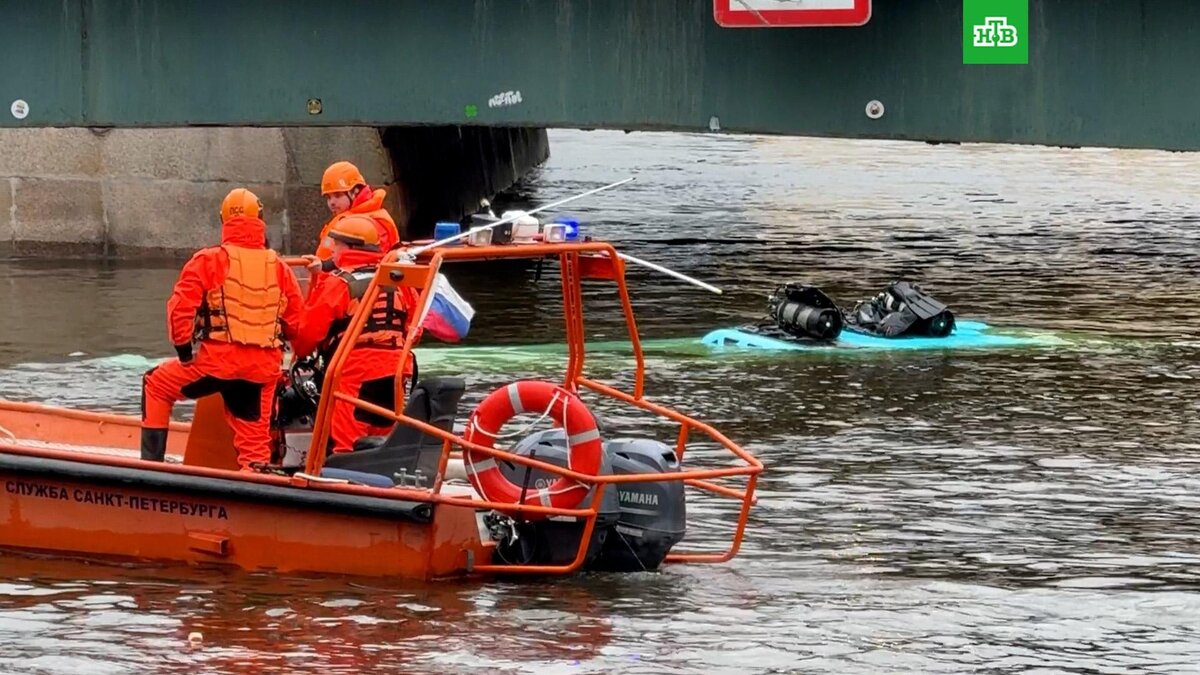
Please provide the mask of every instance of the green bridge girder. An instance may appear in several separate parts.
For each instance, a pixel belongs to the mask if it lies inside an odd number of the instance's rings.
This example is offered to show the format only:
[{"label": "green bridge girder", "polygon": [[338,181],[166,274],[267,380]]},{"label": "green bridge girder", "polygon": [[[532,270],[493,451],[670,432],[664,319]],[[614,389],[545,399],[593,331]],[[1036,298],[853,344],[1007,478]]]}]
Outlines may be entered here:
[{"label": "green bridge girder", "polygon": [[[1200,145],[1200,0],[1030,0],[1029,65],[962,65],[962,0],[875,0],[872,19],[862,28],[721,28],[714,22],[711,0],[360,0],[343,4],[313,1],[1,0],[0,127],[147,127],[209,125],[465,125],[684,130],[962,142],[975,141],[1194,150]],[[10,102],[20,99],[29,104],[24,120],[11,115]],[[872,120],[865,112],[870,100],[883,103],[883,116]]]}]

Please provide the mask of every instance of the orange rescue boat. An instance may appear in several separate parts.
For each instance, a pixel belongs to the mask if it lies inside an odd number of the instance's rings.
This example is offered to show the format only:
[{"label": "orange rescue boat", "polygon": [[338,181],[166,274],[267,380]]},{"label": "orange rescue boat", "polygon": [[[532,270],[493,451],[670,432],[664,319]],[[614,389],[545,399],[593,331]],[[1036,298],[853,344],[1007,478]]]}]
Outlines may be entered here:
[{"label": "orange rescue boat", "polygon": [[[640,571],[657,569],[662,563],[721,563],[738,554],[762,463],[711,426],[649,399],[644,392],[645,365],[621,259],[609,242],[570,242],[434,247],[410,261],[388,260],[378,270],[367,295],[403,285],[418,289],[422,308],[432,301],[435,278],[443,263],[495,259],[545,259],[559,263],[569,361],[563,382],[520,381],[491,392],[466,421],[462,434],[454,429],[464,382],[460,377],[425,377],[406,393],[399,384],[394,411],[338,394],[321,396],[313,414],[278,429],[280,464],[260,473],[238,472],[230,433],[216,396],[198,400],[192,423],[172,423],[167,463],[143,462],[139,455],[139,418],[0,400],[0,548],[75,557],[227,566],[255,570],[431,579],[513,573],[567,574],[582,570]],[[614,281],[624,312],[636,366],[632,391],[621,391],[587,376],[582,287],[584,280]],[[724,550],[690,553],[673,550],[685,534],[686,496],[700,491],[739,503]],[[580,395],[595,395],[664,418],[678,426],[673,445],[650,439],[608,438]],[[354,452],[326,456],[330,413],[335,397],[398,422],[389,436],[361,439]],[[522,411],[555,419],[556,428],[527,437],[507,451],[496,447],[502,424]],[[363,303],[325,373],[321,391],[334,392],[346,355],[364,326],[371,303]],[[704,453],[717,468],[693,468],[685,451],[695,435],[729,453]],[[420,337],[416,322],[411,322],[401,363]]]}]

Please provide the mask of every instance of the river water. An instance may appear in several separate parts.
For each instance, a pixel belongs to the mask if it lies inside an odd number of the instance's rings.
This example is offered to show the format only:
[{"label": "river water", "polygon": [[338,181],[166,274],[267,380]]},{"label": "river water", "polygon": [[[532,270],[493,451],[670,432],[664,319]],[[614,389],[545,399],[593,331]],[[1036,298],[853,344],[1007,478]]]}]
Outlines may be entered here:
[{"label": "river water", "polygon": [[[719,296],[637,268],[630,271],[643,339],[675,341],[762,318],[766,293],[785,278],[813,282],[847,305],[898,277],[915,279],[964,318],[1058,332],[1068,341],[1060,348],[703,358],[686,349],[650,357],[648,395],[711,422],[766,462],[757,505],[741,555],[723,566],[670,566],[658,573],[584,576],[548,582],[445,583],[415,586],[0,557],[0,672],[514,672],[1099,673],[1200,672],[1200,424],[1200,316],[1195,311],[1200,230],[1193,206],[1200,189],[1200,157],[1159,152],[912,144],[894,142],[552,131],[552,158],[526,182],[522,197],[544,203],[634,174],[636,182],[570,205],[591,234],[725,289]],[[177,266],[0,261],[0,396],[136,413],[140,370],[168,353],[163,306]],[[556,274],[549,266],[541,275],[492,269],[455,270],[450,276],[478,311],[470,345],[544,343],[562,335]],[[467,407],[513,376],[561,376],[561,363],[471,366],[459,374],[447,358],[422,370],[468,377]],[[690,504],[689,548],[721,546],[733,516],[729,501],[697,495]],[[618,339],[623,325],[611,291],[604,285],[589,291],[588,332],[602,339]],[[600,406],[622,431],[673,437],[671,430]],[[596,360],[595,376],[628,386],[628,361]]]}]

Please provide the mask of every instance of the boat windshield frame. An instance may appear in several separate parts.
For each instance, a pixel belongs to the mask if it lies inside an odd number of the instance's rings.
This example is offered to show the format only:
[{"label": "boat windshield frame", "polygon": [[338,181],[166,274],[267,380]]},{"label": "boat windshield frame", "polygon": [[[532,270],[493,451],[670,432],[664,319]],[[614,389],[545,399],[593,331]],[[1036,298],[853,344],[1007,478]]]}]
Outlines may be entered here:
[{"label": "boat windshield frame", "polygon": [[[495,510],[517,519],[523,515],[585,518],[586,522],[575,561],[567,565],[475,565],[476,571],[542,573],[566,573],[581,567],[606,485],[650,481],[681,481],[688,487],[741,502],[738,516],[726,550],[670,553],[665,562],[725,563],[737,554],[743,539],[758,480],[764,467],[761,461],[707,423],[647,398],[645,391],[646,366],[625,274],[625,263],[610,242],[588,240],[557,243],[517,243],[484,246],[450,245],[425,250],[412,261],[399,260],[403,248],[389,253],[371,281],[364,298],[376,298],[379,292],[404,286],[420,291],[416,318],[424,318],[433,300],[435,281],[444,263],[515,259],[559,261],[568,364],[560,386],[577,395],[584,389],[679,424],[674,449],[680,471],[614,475],[589,475],[496,448],[482,446],[420,420],[405,416],[406,392],[402,369],[422,336],[421,321],[410,321],[400,355],[393,410],[336,391],[346,360],[365,325],[373,302],[360,302],[341,341],[326,367],[303,474],[318,478],[325,461],[334,401],[345,401],[365,411],[414,427],[443,441],[439,469],[426,493],[432,502]],[[442,492],[443,477],[452,454],[469,449],[493,458],[538,469],[594,487],[589,507],[569,509],[552,506],[507,503],[453,496]],[[607,280],[616,284],[635,364],[632,392],[623,391],[586,375],[587,356],[582,281]],[[694,432],[728,453],[705,457],[705,463],[723,463],[721,468],[683,470],[683,461]],[[303,259],[288,259],[291,265],[307,264]],[[737,481],[738,485],[721,485],[720,480]]]}]

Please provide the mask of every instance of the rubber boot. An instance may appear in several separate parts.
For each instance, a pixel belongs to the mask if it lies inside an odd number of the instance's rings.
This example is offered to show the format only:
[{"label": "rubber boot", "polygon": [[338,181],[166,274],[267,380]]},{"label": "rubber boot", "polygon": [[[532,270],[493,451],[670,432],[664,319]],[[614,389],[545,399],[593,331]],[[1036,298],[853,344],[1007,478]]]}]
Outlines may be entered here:
[{"label": "rubber boot", "polygon": [[165,458],[167,437],[168,429],[141,428],[141,459],[147,461],[164,462]]}]

